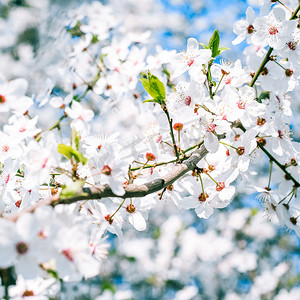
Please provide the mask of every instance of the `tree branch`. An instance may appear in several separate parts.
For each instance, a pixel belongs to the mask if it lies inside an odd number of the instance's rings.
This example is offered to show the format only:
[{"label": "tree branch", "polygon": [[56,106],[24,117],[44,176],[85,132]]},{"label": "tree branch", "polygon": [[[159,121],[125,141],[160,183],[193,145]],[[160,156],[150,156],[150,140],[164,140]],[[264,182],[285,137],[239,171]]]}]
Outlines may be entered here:
[{"label": "tree branch", "polygon": [[121,196],[114,194],[109,185],[104,185],[88,188],[84,187],[74,196],[61,198],[51,201],[51,205],[55,206],[59,204],[70,204],[82,200],[86,200],[99,199],[107,197],[129,198],[138,197],[143,197],[150,194],[154,193],[170,185],[180,178],[189,171],[194,169],[196,165],[208,152],[202,143],[199,149],[195,150],[188,159],[183,162],[184,163],[176,164],[171,171],[162,177],[140,185],[133,184],[129,184],[125,189],[125,194]]}]

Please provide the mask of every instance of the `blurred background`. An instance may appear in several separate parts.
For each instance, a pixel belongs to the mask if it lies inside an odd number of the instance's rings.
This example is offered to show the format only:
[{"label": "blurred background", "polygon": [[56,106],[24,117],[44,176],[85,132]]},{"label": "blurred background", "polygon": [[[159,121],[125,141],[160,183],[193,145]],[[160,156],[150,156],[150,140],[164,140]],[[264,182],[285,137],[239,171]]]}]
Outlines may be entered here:
[{"label": "blurred background", "polygon": [[[245,193],[237,195],[230,206],[214,214],[209,220],[199,219],[193,211],[179,211],[168,196],[163,198],[149,216],[148,227],[145,232],[138,232],[128,226],[124,231],[124,242],[120,243],[114,235],[109,235],[108,240],[111,245],[108,260],[104,262],[99,277],[78,283],[62,284],[62,291],[56,299],[114,299],[118,300],[133,299],[175,299],[179,300],[198,299],[212,300],[217,299],[233,300],[240,299],[273,299],[277,300],[300,299],[300,263],[299,238],[293,233],[270,222],[268,212],[264,210],[259,200]],[[66,30],[72,23],[74,17],[73,10],[83,4],[87,6],[90,1],[70,0],[0,0],[0,72],[8,79],[23,77],[29,81],[29,95],[46,95],[52,87],[51,80],[57,79],[61,68],[68,67],[66,63],[72,42]],[[187,38],[194,37],[200,42],[207,43],[214,30],[219,29],[221,37],[221,46],[232,48],[224,54],[230,60],[243,59],[242,52],[246,43],[235,46],[231,43],[235,36],[232,31],[233,22],[245,16],[248,2],[239,0],[226,1],[209,0],[112,0],[100,2],[110,7],[112,15],[129,31],[140,33],[151,31],[147,42],[150,54],[155,51],[155,46],[160,45],[163,49],[180,51],[185,50]],[[262,174],[269,171],[262,169]]]}]

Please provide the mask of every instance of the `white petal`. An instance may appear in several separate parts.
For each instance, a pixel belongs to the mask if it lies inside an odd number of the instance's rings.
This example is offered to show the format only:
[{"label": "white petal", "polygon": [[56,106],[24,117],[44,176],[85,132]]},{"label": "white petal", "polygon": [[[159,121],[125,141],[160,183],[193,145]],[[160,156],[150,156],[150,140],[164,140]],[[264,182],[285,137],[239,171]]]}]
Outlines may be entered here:
[{"label": "white petal", "polygon": [[144,218],[140,212],[136,211],[133,213],[129,214],[128,219],[129,223],[134,226],[136,230],[141,231],[145,230],[146,228],[146,222]]},{"label": "white petal", "polygon": [[210,215],[211,216],[214,210],[209,204],[204,204],[206,205],[202,205],[195,209],[195,211],[198,217],[207,219]]},{"label": "white petal", "polygon": [[197,50],[199,48],[199,44],[197,40],[194,38],[189,38],[187,44],[187,50]]},{"label": "white petal", "polygon": [[229,186],[228,188],[224,188],[219,194],[220,201],[221,200],[231,200],[235,193],[235,187],[233,186]]},{"label": "white petal", "polygon": [[199,200],[193,196],[187,196],[189,197],[184,197],[180,202],[179,204],[181,208],[188,209],[195,208],[199,206]]},{"label": "white petal", "polygon": [[209,132],[207,132],[204,141],[204,145],[207,150],[211,153],[213,153],[217,152],[218,148],[219,148],[219,144],[218,139],[213,133]]},{"label": "white petal", "polygon": [[24,95],[26,91],[28,86],[28,82],[24,79],[22,78],[18,78],[20,79],[16,79],[10,82],[9,83],[9,92],[13,93],[15,97],[16,96],[19,97]]}]

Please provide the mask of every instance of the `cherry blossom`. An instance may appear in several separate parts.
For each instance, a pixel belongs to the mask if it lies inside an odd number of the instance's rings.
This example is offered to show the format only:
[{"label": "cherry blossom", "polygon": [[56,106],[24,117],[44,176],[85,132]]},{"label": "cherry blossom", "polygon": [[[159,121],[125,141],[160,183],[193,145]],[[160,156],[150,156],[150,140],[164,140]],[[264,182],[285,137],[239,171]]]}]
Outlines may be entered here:
[{"label": "cherry blossom", "polygon": [[251,39],[254,44],[264,46],[268,45],[273,48],[277,50],[282,49],[287,42],[289,42],[287,38],[294,30],[297,24],[293,21],[288,21],[285,10],[279,7],[275,7],[268,16],[258,18],[254,21],[253,25],[256,31],[253,34]]}]

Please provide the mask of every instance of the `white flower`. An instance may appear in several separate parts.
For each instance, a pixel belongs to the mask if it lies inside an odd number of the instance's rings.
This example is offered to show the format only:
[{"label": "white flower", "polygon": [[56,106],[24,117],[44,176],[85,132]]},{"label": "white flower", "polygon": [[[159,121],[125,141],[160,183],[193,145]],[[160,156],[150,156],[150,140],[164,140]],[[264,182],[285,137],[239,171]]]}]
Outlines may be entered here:
[{"label": "white flower", "polygon": [[52,139],[47,140],[48,144],[43,147],[43,145],[35,141],[31,141],[28,146],[27,153],[24,162],[26,167],[25,172],[25,177],[23,182],[23,186],[28,189],[31,189],[38,186],[38,185],[42,184],[47,180],[50,175],[51,168],[55,166],[56,162],[56,157],[57,153],[55,139],[53,142],[53,136],[50,134],[49,138],[52,136]]},{"label": "white flower", "polygon": [[187,50],[188,51],[179,53],[176,58],[177,60],[176,68],[172,76],[174,78],[175,78],[181,75],[188,70],[193,70],[194,68],[198,68],[202,69],[202,64],[206,64],[211,58],[211,50],[209,49],[199,49],[199,45],[198,41],[194,38],[189,38],[187,44]]},{"label": "white flower", "polygon": [[8,112],[11,108],[13,112],[20,116],[26,112],[33,103],[33,100],[25,95],[28,86],[28,82],[24,79],[20,78],[9,82],[0,83],[0,112]]},{"label": "white flower", "polygon": [[286,12],[280,7],[275,7],[270,13],[269,15],[264,17],[260,17],[255,20],[253,24],[255,31],[252,36],[251,40],[255,45],[259,45],[263,47],[268,45],[273,48],[277,50],[282,49],[289,40],[293,32],[297,25],[297,22],[293,21],[289,21],[286,16]]},{"label": "white flower", "polygon": [[75,127],[77,131],[81,131],[86,128],[86,123],[87,123],[92,120],[94,116],[94,112],[92,110],[86,109],[78,102],[73,100],[71,108],[69,107],[68,106],[65,110],[69,117],[73,119],[72,123],[74,127]]},{"label": "white flower", "polygon": [[47,262],[51,256],[51,249],[47,245],[47,237],[39,235],[40,229],[38,220],[33,214],[28,213],[22,215],[15,223],[5,220],[1,217],[0,222],[1,224],[0,229],[2,238],[0,244],[0,261],[1,267],[8,267],[14,265],[18,274],[22,274],[27,279],[32,279],[38,276],[45,275],[43,270],[39,266],[40,263]]},{"label": "white flower", "polygon": [[17,277],[16,286],[9,286],[9,295],[10,299],[18,300],[19,299],[23,299],[28,297],[33,299],[42,300],[48,300],[50,296],[54,296],[58,292],[59,288],[59,284],[54,278],[46,279],[39,277],[29,280],[25,280],[20,274]]},{"label": "white flower", "polygon": [[254,10],[250,7],[248,7],[246,13],[246,20],[240,20],[234,23],[233,30],[234,33],[238,35],[234,41],[231,44],[236,45],[242,42],[245,38],[247,39],[247,43],[250,43],[250,38],[255,29],[253,26],[253,23],[255,19],[255,14]]},{"label": "white flower", "polygon": [[100,264],[98,260],[93,256],[93,252],[91,251],[89,242],[86,230],[83,228],[81,224],[76,225],[74,224],[71,228],[67,227],[60,229],[56,235],[53,241],[55,247],[57,251],[56,256],[55,254],[56,269],[59,275],[63,280],[68,281],[80,280],[82,277],[89,278],[95,276],[99,273],[100,268]]},{"label": "white flower", "polygon": [[145,230],[147,225],[146,221],[148,218],[148,212],[156,203],[152,199],[152,197],[146,197],[142,199],[138,198],[127,200],[124,204],[125,210],[123,213],[124,218],[129,220],[128,221],[136,230],[141,231]]}]

